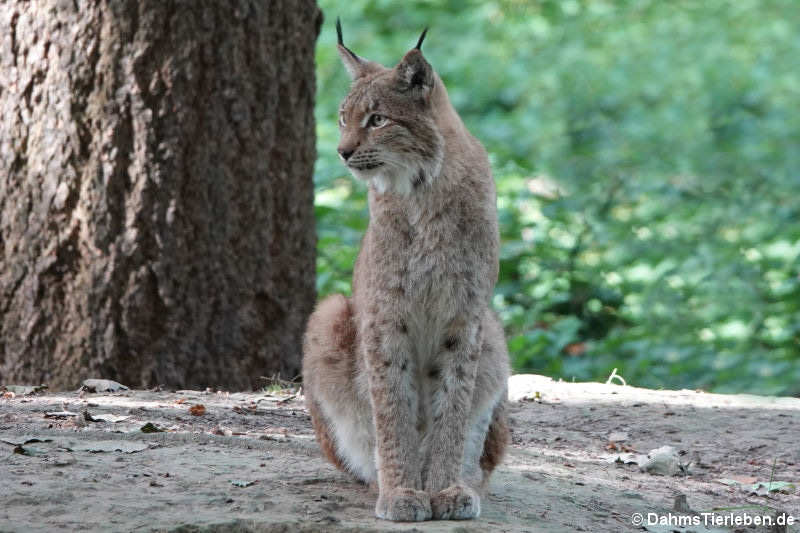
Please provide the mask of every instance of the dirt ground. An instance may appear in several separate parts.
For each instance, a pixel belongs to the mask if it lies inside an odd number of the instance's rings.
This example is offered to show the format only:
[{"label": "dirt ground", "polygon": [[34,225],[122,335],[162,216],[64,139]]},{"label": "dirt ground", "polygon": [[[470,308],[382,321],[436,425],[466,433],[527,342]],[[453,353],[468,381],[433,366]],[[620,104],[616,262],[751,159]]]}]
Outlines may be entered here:
[{"label": "dirt ground", "polygon": [[[113,393],[61,392],[4,394],[0,408],[0,532],[61,531],[286,532],[369,531],[496,532],[741,531],[800,531],[800,526],[745,525],[761,519],[800,520],[800,399],[718,395],[689,391],[656,391],[612,384],[555,382],[542,376],[520,375],[511,378],[513,444],[503,465],[494,476],[479,520],[459,522],[390,523],[373,518],[376,493],[334,469],[319,455],[300,391],[237,393],[209,391],[124,391]],[[678,453],[671,467],[678,475],[660,475],[639,469],[648,451],[670,445]],[[166,431],[145,434],[142,426]],[[646,521],[644,527],[633,523],[640,516]]]}]

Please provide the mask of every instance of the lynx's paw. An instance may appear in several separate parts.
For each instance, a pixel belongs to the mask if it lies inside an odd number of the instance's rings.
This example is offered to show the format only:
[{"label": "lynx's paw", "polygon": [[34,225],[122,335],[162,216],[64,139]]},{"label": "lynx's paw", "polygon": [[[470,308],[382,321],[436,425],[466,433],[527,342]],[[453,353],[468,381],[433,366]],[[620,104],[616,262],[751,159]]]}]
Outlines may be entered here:
[{"label": "lynx's paw", "polygon": [[406,488],[395,488],[381,493],[376,504],[376,516],[383,519],[395,521],[421,521],[430,519],[432,515],[431,509],[430,496],[427,492]]},{"label": "lynx's paw", "polygon": [[480,514],[480,499],[477,493],[473,489],[461,484],[456,484],[445,489],[432,496],[431,503],[433,518],[439,520],[459,520],[477,518]]}]

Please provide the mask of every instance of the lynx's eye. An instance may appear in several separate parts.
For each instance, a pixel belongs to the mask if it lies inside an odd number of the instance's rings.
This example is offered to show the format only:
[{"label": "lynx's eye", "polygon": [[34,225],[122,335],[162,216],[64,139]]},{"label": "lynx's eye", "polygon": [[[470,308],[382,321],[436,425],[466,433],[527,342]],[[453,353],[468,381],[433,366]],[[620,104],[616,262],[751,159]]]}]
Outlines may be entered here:
[{"label": "lynx's eye", "polygon": [[382,115],[374,114],[370,116],[368,122],[368,126],[374,128],[379,128],[383,126],[387,123],[387,118]]}]

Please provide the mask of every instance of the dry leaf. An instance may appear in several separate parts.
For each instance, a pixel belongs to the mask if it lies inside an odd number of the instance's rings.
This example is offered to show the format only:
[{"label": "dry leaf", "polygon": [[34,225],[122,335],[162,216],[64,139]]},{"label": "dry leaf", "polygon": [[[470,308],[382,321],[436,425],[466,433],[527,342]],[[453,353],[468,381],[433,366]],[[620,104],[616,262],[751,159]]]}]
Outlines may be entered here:
[{"label": "dry leaf", "polygon": [[102,422],[115,423],[120,422],[126,420],[131,417],[126,415],[120,416],[108,413],[92,415],[87,411],[85,413],[85,417],[87,421],[98,422]]},{"label": "dry leaf", "polygon": [[189,411],[192,415],[197,416],[201,416],[205,414],[206,410],[206,409],[203,404],[195,404],[189,408]]},{"label": "dry leaf", "polygon": [[140,431],[144,433],[149,433],[164,432],[165,430],[161,428],[160,428],[151,422],[148,422],[140,428]]},{"label": "dry leaf", "polygon": [[129,390],[128,387],[112,380],[102,379],[87,379],[82,382],[82,389],[88,392],[93,392],[97,393],[106,392],[118,392],[124,390]]},{"label": "dry leaf", "polygon": [[66,410],[64,411],[45,412],[45,418],[60,418],[77,417],[78,413],[71,412]]}]

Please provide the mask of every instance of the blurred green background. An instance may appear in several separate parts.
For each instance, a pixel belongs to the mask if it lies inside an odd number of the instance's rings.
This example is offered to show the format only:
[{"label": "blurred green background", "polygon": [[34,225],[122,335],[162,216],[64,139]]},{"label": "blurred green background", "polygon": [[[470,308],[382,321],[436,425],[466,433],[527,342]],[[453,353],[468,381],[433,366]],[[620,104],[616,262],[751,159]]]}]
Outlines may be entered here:
[{"label": "blurred green background", "polygon": [[504,321],[514,369],[570,380],[604,380],[614,369],[636,386],[800,395],[800,33],[800,4],[797,0],[692,2],[575,0],[553,1],[320,1],[326,17],[317,48],[319,157],[316,168],[316,213],[319,233],[318,288],[321,296],[336,292],[349,293],[353,262],[368,219],[364,185],[351,178],[337,158],[337,106],[350,85],[335,50],[335,17],[342,16],[346,44],[360,55],[393,66],[416,41],[422,27],[431,26],[423,51],[444,81],[463,120],[489,151],[497,185],[502,239],[501,266],[493,304]]}]

